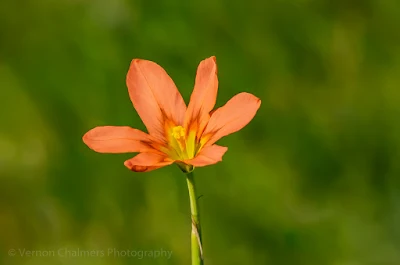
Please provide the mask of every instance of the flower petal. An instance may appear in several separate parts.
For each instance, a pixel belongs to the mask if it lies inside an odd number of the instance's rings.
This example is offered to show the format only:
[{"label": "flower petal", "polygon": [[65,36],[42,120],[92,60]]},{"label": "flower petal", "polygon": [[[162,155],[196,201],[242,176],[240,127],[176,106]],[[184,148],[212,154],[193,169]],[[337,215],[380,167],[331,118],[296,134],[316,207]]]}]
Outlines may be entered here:
[{"label": "flower petal", "polygon": [[125,161],[124,164],[127,168],[135,172],[146,172],[150,171],[172,164],[174,161],[170,159],[163,154],[147,153],[141,153],[130,159]]},{"label": "flower petal", "polygon": [[176,125],[183,125],[186,109],[185,103],[181,95],[177,89],[173,81],[162,67],[155,63],[147,60],[134,59],[131,63],[126,80],[131,101],[150,134],[160,140],[165,141],[165,130],[164,125],[167,120],[171,121]]},{"label": "flower petal", "polygon": [[218,87],[217,68],[216,60],[215,55],[211,57],[206,59],[201,62],[200,63],[197,70],[194,89],[191,95],[190,102],[186,113],[185,120],[185,128],[192,126],[192,122],[197,124],[193,125],[199,133],[199,136],[202,133],[208,121],[209,117],[209,112],[214,108],[216,101]]},{"label": "flower petal", "polygon": [[212,145],[210,146],[204,147],[195,158],[188,160],[183,161],[184,163],[195,166],[196,167],[201,167],[213,164],[215,164],[221,161],[223,156],[228,149],[229,148],[217,145]]},{"label": "flower petal", "polygon": [[139,130],[126,126],[101,126],[92,129],[86,133],[83,137],[83,141],[88,147],[97,152],[102,153],[118,153],[141,152],[154,152],[159,153],[161,152],[155,149],[158,144],[153,137]]},{"label": "flower petal", "polygon": [[238,131],[244,127],[252,120],[260,106],[261,100],[253,95],[252,94],[243,92],[243,93],[238,94],[231,99],[223,106],[219,108],[213,113],[205,130],[203,136],[205,138],[209,138],[205,146],[211,145],[217,141],[221,138],[234,132]]}]

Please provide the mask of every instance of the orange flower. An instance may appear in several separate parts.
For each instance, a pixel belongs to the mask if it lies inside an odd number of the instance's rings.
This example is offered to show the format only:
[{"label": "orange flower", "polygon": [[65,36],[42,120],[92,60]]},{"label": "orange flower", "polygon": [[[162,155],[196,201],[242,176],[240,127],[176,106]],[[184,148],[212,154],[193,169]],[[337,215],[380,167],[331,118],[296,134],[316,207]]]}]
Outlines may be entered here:
[{"label": "orange flower", "polygon": [[260,99],[249,93],[241,93],[233,97],[223,106],[213,111],[216,100],[218,85],[216,60],[214,56],[202,61],[198,67],[195,81],[195,85],[188,108],[173,81],[161,66],[151,61],[136,59],[132,60],[126,79],[129,95],[134,107],[147,128],[148,134],[139,130],[124,126],[107,126],[97,127],[87,132],[83,137],[84,144],[98,153],[121,153],[140,152],[136,156],[126,161],[124,165],[134,172],[147,172],[176,162],[186,173],[196,167],[206,166],[220,162],[227,148],[214,144],[221,138],[243,128],[252,120],[261,104]]}]

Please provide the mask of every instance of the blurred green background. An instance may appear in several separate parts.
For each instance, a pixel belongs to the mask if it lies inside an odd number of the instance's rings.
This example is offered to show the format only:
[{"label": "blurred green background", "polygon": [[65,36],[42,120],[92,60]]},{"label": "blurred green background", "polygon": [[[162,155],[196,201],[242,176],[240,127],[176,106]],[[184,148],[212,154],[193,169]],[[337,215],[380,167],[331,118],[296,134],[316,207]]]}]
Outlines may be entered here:
[{"label": "blurred green background", "polygon": [[[132,173],[122,164],[131,154],[112,155],[95,153],[82,144],[81,137],[87,130],[100,125],[125,125],[145,129],[128,98],[125,76],[132,58],[142,58],[157,62],[171,75],[187,102],[193,87],[196,68],[202,59],[216,54],[219,70],[218,107],[240,91],[251,92],[262,99],[262,105],[254,120],[243,130],[220,141],[221,145],[230,147],[221,164],[195,170],[201,209],[206,265],[227,264],[290,264],[319,265],[400,264],[400,2],[396,0],[349,0],[187,1],[144,1],[2,0],[0,7],[0,264],[12,265],[83,264],[93,265],[124,264],[190,264],[190,227],[188,195],[185,178],[175,165],[148,173]],[[174,252],[170,258],[115,257],[106,253],[110,249],[138,251],[166,250]],[[63,257],[57,254],[58,249],[106,251],[104,257]],[[55,256],[23,255],[22,251],[57,251]],[[16,250],[15,257],[9,254],[10,249]]]}]

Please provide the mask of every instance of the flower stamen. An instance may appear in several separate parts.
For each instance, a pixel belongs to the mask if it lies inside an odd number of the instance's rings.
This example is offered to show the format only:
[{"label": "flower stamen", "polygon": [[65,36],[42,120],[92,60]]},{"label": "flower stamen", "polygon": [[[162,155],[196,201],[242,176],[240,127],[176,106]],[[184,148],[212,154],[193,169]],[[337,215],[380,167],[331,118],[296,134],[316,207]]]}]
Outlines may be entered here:
[{"label": "flower stamen", "polygon": [[183,140],[184,140],[186,133],[186,129],[181,126],[176,126],[174,127],[173,127],[172,131],[172,135],[175,139],[179,141],[180,140],[183,138]]},{"label": "flower stamen", "polygon": [[180,126],[174,126],[171,130],[169,140],[170,138],[169,144],[171,148],[175,151],[177,155],[177,159],[181,159],[183,160],[188,158],[188,156],[186,150],[186,131],[184,127]]}]

